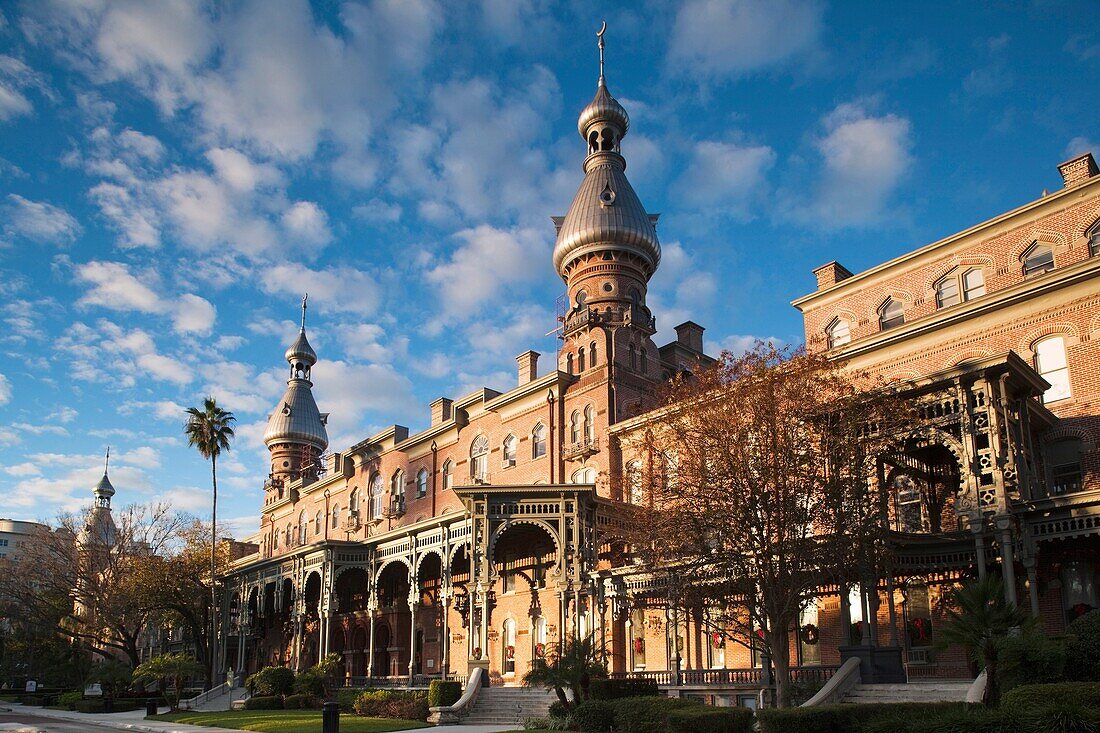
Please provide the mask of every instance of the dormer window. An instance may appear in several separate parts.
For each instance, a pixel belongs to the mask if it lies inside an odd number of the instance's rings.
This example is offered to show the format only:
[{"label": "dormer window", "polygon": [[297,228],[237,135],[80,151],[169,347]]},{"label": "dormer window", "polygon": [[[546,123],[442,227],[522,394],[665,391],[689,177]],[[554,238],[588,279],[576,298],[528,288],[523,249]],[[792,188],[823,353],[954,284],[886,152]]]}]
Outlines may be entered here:
[{"label": "dormer window", "polygon": [[851,339],[849,322],[841,318],[837,318],[827,327],[826,332],[828,343],[828,348],[832,349],[849,343]]},{"label": "dormer window", "polygon": [[952,306],[985,294],[984,272],[979,268],[969,269],[969,270],[953,272],[939,281],[936,286],[937,307],[941,308]]},{"label": "dormer window", "polygon": [[886,300],[879,309],[879,315],[880,329],[885,330],[897,327],[904,323],[904,313],[903,306],[901,302],[891,297]]},{"label": "dormer window", "polygon": [[1048,272],[1054,268],[1053,250],[1048,246],[1043,244],[1035,243],[1025,253],[1022,259],[1024,276],[1028,277]]}]

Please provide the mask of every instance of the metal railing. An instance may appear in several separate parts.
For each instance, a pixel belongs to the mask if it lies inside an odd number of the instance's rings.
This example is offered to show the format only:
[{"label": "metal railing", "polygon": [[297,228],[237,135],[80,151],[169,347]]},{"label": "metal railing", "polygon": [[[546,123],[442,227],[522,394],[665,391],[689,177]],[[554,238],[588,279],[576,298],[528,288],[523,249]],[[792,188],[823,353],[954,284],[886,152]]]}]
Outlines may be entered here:
[{"label": "metal railing", "polygon": [[[760,687],[763,683],[762,670],[758,668],[717,668],[715,669],[685,669],[680,672],[680,686]],[[832,677],[840,667],[835,665],[812,665],[792,668],[788,672],[790,681],[794,683],[824,683]],[[647,679],[655,679],[660,686],[673,686],[674,675],[672,671],[664,670],[646,670],[629,672],[617,672],[610,675],[614,679],[638,678]]]}]

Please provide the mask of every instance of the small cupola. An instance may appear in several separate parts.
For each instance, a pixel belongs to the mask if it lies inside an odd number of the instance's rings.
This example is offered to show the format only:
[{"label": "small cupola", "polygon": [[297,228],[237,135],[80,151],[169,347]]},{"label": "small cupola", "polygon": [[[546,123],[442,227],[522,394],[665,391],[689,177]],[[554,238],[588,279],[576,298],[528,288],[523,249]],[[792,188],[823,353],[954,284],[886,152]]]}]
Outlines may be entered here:
[{"label": "small cupola", "polygon": [[629,117],[625,109],[610,93],[606,84],[604,72],[604,35],[606,31],[606,22],[597,34],[600,59],[600,71],[596,94],[592,101],[583,109],[578,119],[578,132],[587,143],[589,155],[602,152],[610,152],[619,153],[621,140],[626,134],[629,128]]}]

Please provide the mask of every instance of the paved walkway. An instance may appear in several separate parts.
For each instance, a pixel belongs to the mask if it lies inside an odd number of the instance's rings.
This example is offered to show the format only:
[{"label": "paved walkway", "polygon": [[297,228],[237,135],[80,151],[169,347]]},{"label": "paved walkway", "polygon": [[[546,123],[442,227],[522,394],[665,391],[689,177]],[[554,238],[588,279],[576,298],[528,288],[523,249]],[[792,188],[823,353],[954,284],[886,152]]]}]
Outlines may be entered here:
[{"label": "paved walkway", "polygon": [[144,733],[212,733],[212,731],[235,731],[239,733],[248,733],[239,729],[213,728],[172,722],[145,720],[145,710],[107,714],[93,714],[46,709],[39,707],[25,707],[17,703],[3,703],[3,707],[15,712],[25,712],[38,717],[77,722],[90,723],[100,726],[115,728],[121,730],[140,731]]}]

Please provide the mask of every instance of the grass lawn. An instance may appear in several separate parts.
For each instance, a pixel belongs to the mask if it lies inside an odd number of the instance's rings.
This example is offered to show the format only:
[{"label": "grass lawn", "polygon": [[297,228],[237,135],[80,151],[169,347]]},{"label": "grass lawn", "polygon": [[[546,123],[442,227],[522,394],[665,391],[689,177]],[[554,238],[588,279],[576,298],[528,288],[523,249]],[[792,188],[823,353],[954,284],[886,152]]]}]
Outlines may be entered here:
[{"label": "grass lawn", "polygon": [[[195,725],[230,728],[275,733],[320,733],[322,729],[322,715],[320,711],[310,710],[235,710],[222,712],[180,712],[159,715],[149,720],[178,722]],[[340,733],[381,733],[427,727],[427,723],[409,720],[359,717],[353,714],[341,714]]]}]

